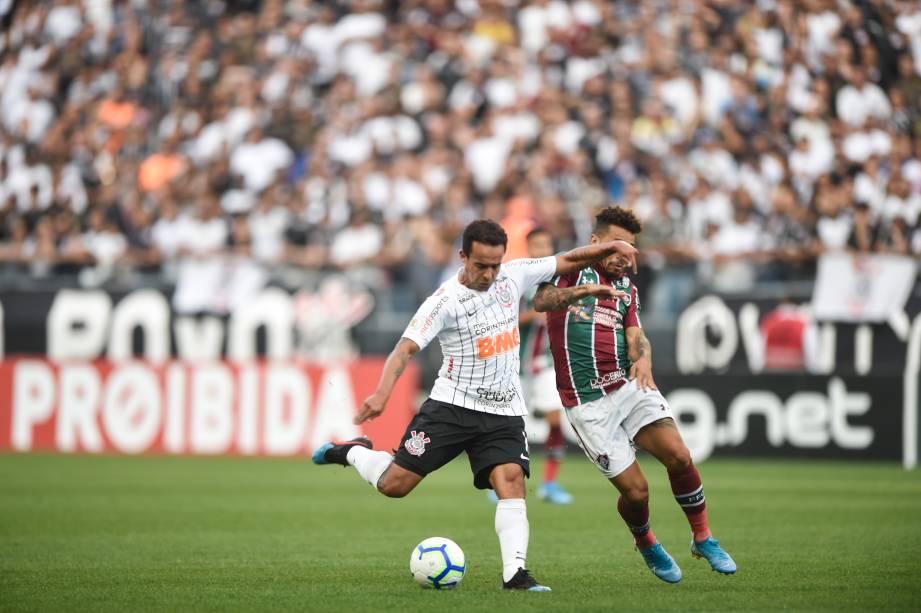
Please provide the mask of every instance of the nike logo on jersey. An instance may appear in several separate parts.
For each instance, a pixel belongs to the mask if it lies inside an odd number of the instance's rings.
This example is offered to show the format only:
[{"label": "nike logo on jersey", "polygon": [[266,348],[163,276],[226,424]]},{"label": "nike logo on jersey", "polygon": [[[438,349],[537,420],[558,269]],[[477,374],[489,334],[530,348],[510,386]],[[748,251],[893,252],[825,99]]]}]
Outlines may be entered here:
[{"label": "nike logo on jersey", "polygon": [[520,457],[522,460],[529,461],[529,457],[523,454],[520,454]]}]

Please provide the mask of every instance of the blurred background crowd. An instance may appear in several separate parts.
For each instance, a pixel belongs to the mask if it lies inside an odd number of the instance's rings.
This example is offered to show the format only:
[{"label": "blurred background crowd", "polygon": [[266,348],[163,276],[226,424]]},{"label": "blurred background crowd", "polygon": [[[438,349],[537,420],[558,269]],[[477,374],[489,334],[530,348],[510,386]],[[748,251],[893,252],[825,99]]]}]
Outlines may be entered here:
[{"label": "blurred background crowd", "polygon": [[459,232],[477,216],[500,220],[510,233],[510,256],[524,255],[526,233],[537,225],[549,228],[561,249],[588,241],[594,211],[614,201],[633,209],[642,220],[646,308],[672,318],[701,286],[725,293],[749,291],[759,283],[810,281],[818,254],[831,249],[921,255],[921,3],[916,0],[430,0],[250,1],[71,0],[0,3],[0,282],[70,277],[86,287],[151,276],[175,282],[174,307],[185,312],[226,309],[280,275],[340,270],[376,286],[399,287],[410,308],[456,266]]}]

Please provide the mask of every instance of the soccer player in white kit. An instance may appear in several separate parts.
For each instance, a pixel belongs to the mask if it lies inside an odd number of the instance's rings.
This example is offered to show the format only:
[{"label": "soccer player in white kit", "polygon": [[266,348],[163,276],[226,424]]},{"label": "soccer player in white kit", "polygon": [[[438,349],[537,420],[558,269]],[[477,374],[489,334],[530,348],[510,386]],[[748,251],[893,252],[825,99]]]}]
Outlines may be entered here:
[{"label": "soccer player in white kit", "polygon": [[[547,592],[525,569],[529,532],[525,501],[525,479],[530,473],[527,439],[522,416],[526,414],[519,376],[519,305],[522,295],[530,288],[560,275],[572,273],[617,252],[635,263],[636,249],[624,241],[599,243],[547,258],[515,260],[502,264],[508,239],[502,227],[490,220],[477,220],[466,226],[460,255],[463,267],[428,298],[418,310],[385,363],[376,391],[365,400],[355,420],[358,424],[382,414],[395,383],[414,354],[438,337],[444,358],[431,394],[408,426],[396,455],[373,450],[371,441],[363,436],[346,442],[327,442],[313,453],[313,463],[352,465],[362,478],[387,497],[404,497],[427,476],[466,450],[474,477],[474,486],[480,489],[494,488],[499,499],[494,520],[503,564],[503,588]],[[625,295],[608,285],[599,285],[583,289],[588,294],[610,299]]]}]

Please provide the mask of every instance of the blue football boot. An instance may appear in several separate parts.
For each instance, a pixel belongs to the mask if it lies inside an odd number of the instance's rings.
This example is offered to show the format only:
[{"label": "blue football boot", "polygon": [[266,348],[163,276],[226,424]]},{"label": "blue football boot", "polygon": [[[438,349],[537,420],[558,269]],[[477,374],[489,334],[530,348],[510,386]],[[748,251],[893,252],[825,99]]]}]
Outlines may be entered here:
[{"label": "blue football boot", "polygon": [[350,440],[342,442],[330,441],[317,448],[312,455],[312,462],[319,465],[332,464],[338,464],[344,466],[348,466],[347,455],[349,450],[354,446],[359,445],[369,449],[373,449],[372,441],[367,437],[361,436]]},{"label": "blue football boot", "polygon": [[682,578],[682,571],[675,561],[665,550],[659,542],[650,547],[639,550],[646,564],[656,577],[668,583],[678,583]]},{"label": "blue football boot", "polygon": [[569,493],[556,481],[544,483],[538,488],[538,497],[541,499],[557,505],[566,505],[571,504],[574,500],[573,496]]},{"label": "blue football boot", "polygon": [[691,555],[696,558],[702,558],[706,559],[714,571],[724,574],[732,574],[736,572],[737,568],[736,564],[727,552],[721,548],[719,542],[711,536],[706,539],[699,542],[692,541],[691,548]]}]

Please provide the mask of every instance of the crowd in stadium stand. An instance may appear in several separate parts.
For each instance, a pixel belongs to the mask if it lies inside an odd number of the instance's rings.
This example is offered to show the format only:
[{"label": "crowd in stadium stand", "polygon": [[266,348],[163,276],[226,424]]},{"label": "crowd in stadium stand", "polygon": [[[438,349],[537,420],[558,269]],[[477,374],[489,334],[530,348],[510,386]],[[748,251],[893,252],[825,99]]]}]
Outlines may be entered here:
[{"label": "crowd in stadium stand", "polygon": [[510,234],[510,256],[523,255],[525,235],[536,224],[550,229],[562,249],[588,240],[594,210],[613,202],[632,208],[646,225],[639,245],[656,280],[652,299],[662,308],[682,299],[702,280],[719,291],[746,290],[762,279],[812,279],[816,255],[829,249],[921,255],[921,3],[916,0],[573,0],[254,1],[61,0],[23,3],[1,2],[0,61],[0,261],[36,276],[90,270],[85,283],[101,282],[122,266],[144,271],[176,270],[194,281],[186,284],[189,311],[210,291],[205,279],[228,277],[228,261],[236,283],[258,285],[281,264],[310,269],[371,269],[412,284],[424,296],[456,258],[457,236],[466,222],[481,216],[501,220]]}]

